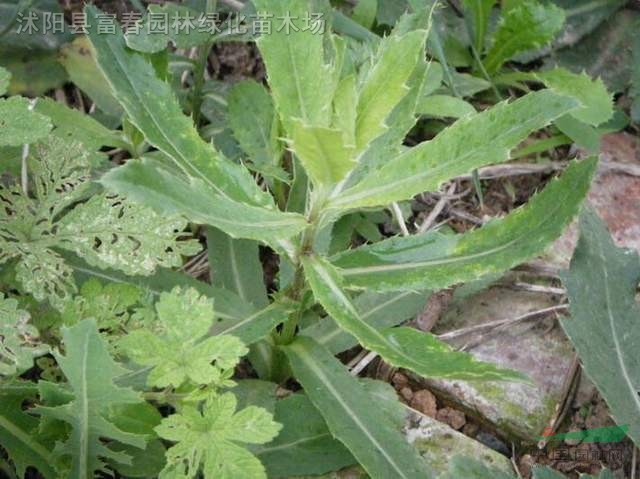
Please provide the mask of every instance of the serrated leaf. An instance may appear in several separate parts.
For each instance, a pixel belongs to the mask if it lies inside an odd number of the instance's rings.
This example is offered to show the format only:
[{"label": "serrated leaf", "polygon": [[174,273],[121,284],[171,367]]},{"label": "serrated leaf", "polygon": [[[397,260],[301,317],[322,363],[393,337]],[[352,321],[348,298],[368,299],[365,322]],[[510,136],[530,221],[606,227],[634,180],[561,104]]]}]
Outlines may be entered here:
[{"label": "serrated leaf", "polygon": [[110,408],[120,405],[137,403],[142,400],[133,390],[114,386],[114,379],[126,371],[113,360],[107,351],[107,346],[98,331],[96,323],[92,320],[85,320],[70,328],[61,328],[66,354],[54,353],[56,360],[67,379],[73,393],[73,400],[66,404],[53,407],[37,406],[33,411],[45,417],[61,420],[70,424],[72,429],[71,434],[67,441],[55,450],[56,455],[71,456],[71,477],[82,479],[94,478],[94,472],[104,467],[103,458],[127,464],[129,456],[111,449],[101,441],[106,438],[143,449],[146,443],[143,436],[122,431],[107,419]]},{"label": "serrated leaf", "polygon": [[225,159],[208,143],[201,139],[191,120],[185,116],[169,85],[157,78],[153,67],[140,55],[126,49],[124,38],[121,30],[110,17],[101,21],[113,24],[116,34],[100,35],[98,15],[102,12],[92,6],[86,6],[85,13],[87,19],[89,38],[96,51],[98,64],[112,88],[114,94],[125,110],[130,120],[145,136],[149,142],[170,157],[177,169],[189,178],[199,181],[204,189],[220,196],[257,205],[272,205],[272,199],[260,189],[246,169]]},{"label": "serrated leaf", "polygon": [[545,90],[529,94],[510,103],[501,103],[483,112],[459,120],[432,139],[412,148],[390,160],[364,177],[361,181],[332,199],[327,208],[340,209],[352,209],[364,207],[386,205],[392,202],[408,199],[421,192],[435,190],[447,179],[463,174],[489,163],[499,163],[509,159],[509,152],[531,133],[543,127],[556,118],[574,109],[579,104],[576,100]]},{"label": "serrated leaf", "polygon": [[46,354],[49,350],[48,346],[40,343],[38,330],[30,323],[30,316],[28,312],[18,308],[18,300],[11,298],[5,298],[4,294],[0,293],[0,376],[10,376],[20,374],[33,366],[34,358]]},{"label": "serrated leaf", "polygon": [[33,384],[24,382],[14,382],[16,383],[3,384],[0,388],[0,444],[8,454],[9,459],[13,462],[18,477],[24,478],[28,467],[34,467],[47,479],[52,479],[58,477],[52,465],[52,453],[46,446],[40,443],[37,432],[39,424],[38,419],[24,411],[22,405],[27,400],[32,400],[37,392]]},{"label": "serrated leaf", "polygon": [[46,117],[36,112],[32,111],[32,106],[29,100],[26,98],[15,96],[7,99],[0,99],[0,146],[19,146],[26,144],[34,143],[46,137],[52,128],[51,121]]},{"label": "serrated leaf", "polygon": [[478,229],[461,235],[447,235],[436,232],[413,236],[392,238],[337,255],[333,264],[340,268],[340,272],[349,286],[383,291],[421,288],[440,289],[458,283],[474,280],[488,274],[502,272],[542,252],[546,246],[561,234],[577,212],[588,190],[597,165],[597,158],[592,158],[569,166],[560,179],[552,181],[542,192],[532,198],[529,203],[502,219],[492,221]]},{"label": "serrated leaf", "polygon": [[[162,5],[148,5],[148,12],[136,28],[125,35],[127,46],[132,49],[149,54],[160,52],[168,47],[170,42],[179,49],[189,49],[203,44],[209,41],[216,32],[214,27],[208,26],[204,16],[200,16],[199,12],[195,11],[187,6],[178,4],[169,3]],[[153,27],[158,18],[167,18],[170,26],[163,33],[162,28]]]},{"label": "serrated leaf", "polygon": [[496,0],[463,0],[463,2],[465,16],[469,16],[473,26],[473,43],[477,51],[481,54],[484,50],[486,34],[493,6],[496,4]]},{"label": "serrated leaf", "polygon": [[290,148],[294,151],[316,187],[328,186],[337,183],[345,177],[347,173],[355,167],[354,150],[352,146],[345,145],[342,132],[336,129],[308,126],[297,120],[292,120],[290,128],[291,132]]},{"label": "serrated leaf", "polygon": [[189,381],[197,385],[217,384],[223,382],[226,370],[234,367],[247,350],[240,340],[228,335],[210,337],[209,332],[214,320],[213,304],[210,299],[200,295],[194,289],[182,290],[176,288],[169,293],[161,293],[160,298],[156,304],[157,320],[145,328],[132,331],[121,339],[119,344],[130,358],[139,364],[152,367],[147,380],[149,386],[161,387],[172,386],[176,388]]},{"label": "serrated leaf", "polygon": [[328,261],[316,256],[309,256],[302,259],[307,278],[315,297],[341,328],[356,337],[362,346],[376,352],[389,363],[397,367],[403,367],[427,377],[455,378],[465,380],[524,380],[520,372],[503,369],[491,364],[476,361],[471,355],[456,351],[430,334],[406,327],[390,328],[377,330],[363,320],[349,298],[341,288],[342,279],[337,271]]},{"label": "serrated leaf", "polygon": [[128,274],[152,274],[157,266],[173,267],[182,265],[182,255],[189,256],[197,253],[201,249],[197,241],[177,241],[188,224],[179,216],[163,216],[157,215],[147,207],[117,196],[103,194],[94,196],[65,215],[58,223],[58,236],[61,242],[60,246],[77,254],[90,263],[104,268],[115,267]]},{"label": "serrated leaf", "polygon": [[596,386],[610,407],[611,413],[617,423],[629,426],[628,435],[636,444],[640,444],[640,358],[637,353],[640,342],[640,309],[635,300],[636,289],[640,278],[640,260],[636,252],[617,248],[606,229],[604,224],[592,211],[585,211],[580,218],[580,238],[572,260],[569,272],[562,276],[570,300],[571,318],[561,319],[561,324],[579,355],[586,373]]},{"label": "serrated leaf", "polygon": [[387,129],[385,121],[395,107],[410,90],[407,82],[419,61],[423,59],[427,32],[423,30],[416,30],[402,35],[391,35],[380,43],[379,50],[372,66],[362,84],[358,100],[356,124],[356,143],[357,151],[361,151],[374,139]]},{"label": "serrated leaf", "polygon": [[192,405],[186,405],[180,412],[166,417],[156,429],[159,436],[167,440],[178,443],[167,450],[167,465],[160,475],[160,479],[195,478],[200,469],[205,479],[235,479],[240,477],[250,479],[266,479],[264,468],[258,459],[239,444],[258,444],[269,442],[279,431],[281,426],[273,421],[272,416],[263,409],[252,405],[236,413],[236,399],[232,393],[209,397],[200,411]]},{"label": "serrated leaf", "polygon": [[263,35],[258,39],[257,43],[266,66],[268,81],[276,107],[286,129],[290,132],[290,123],[292,119],[299,119],[309,126],[327,126],[331,113],[331,102],[335,85],[329,80],[331,68],[325,61],[324,35],[314,32],[310,29],[291,29],[281,28],[281,20],[272,20],[288,18],[301,20],[314,12],[311,2],[307,0],[254,0],[255,9],[260,12],[267,12],[272,15],[267,21],[271,23],[271,33]]},{"label": "serrated leaf", "polygon": [[278,139],[279,124],[272,98],[264,86],[252,80],[247,80],[235,84],[231,89],[227,98],[227,116],[229,124],[234,136],[251,161],[258,165],[266,165],[277,166],[282,154],[282,147]]},{"label": "serrated leaf", "polygon": [[[406,291],[383,293],[378,293],[371,291],[367,291],[355,298],[353,302],[362,320],[376,329],[380,329],[395,326],[416,316],[424,307],[430,293],[424,292]],[[311,337],[317,342],[335,354],[340,353],[359,344],[356,338],[344,330],[330,317],[326,317],[321,320],[301,330],[299,334]]]},{"label": "serrated leaf", "polygon": [[254,454],[263,464],[269,477],[274,478],[324,474],[353,464],[355,460],[352,455],[341,442],[335,439],[326,424],[325,420],[306,395],[302,394],[294,394],[277,402],[274,417],[275,421],[282,424],[282,431],[273,441],[253,449]]},{"label": "serrated leaf", "polygon": [[372,478],[400,478],[433,477],[417,450],[407,443],[406,439],[388,417],[371,408],[361,407],[370,402],[370,395],[331,353],[315,342],[311,338],[300,336],[292,343],[282,348],[287,356],[296,379],[301,383],[314,406],[320,411],[333,435],[345,445]]},{"label": "serrated leaf", "polygon": [[484,65],[489,74],[495,74],[505,62],[513,58],[518,54],[534,48],[540,48],[551,42],[563,26],[565,18],[564,10],[551,3],[545,3],[534,0],[524,0],[508,10],[501,19],[493,38],[493,45],[489,50],[484,61]]},{"label": "serrated leaf", "polygon": [[614,112],[612,95],[608,91],[601,79],[592,80],[586,73],[575,74],[563,68],[554,69],[537,73],[536,77],[550,89],[561,95],[565,95],[575,98],[581,103],[581,107],[571,112],[570,115],[583,122],[593,126],[597,126],[611,119]]},{"label": "serrated leaf", "polygon": [[292,237],[306,227],[307,223],[303,216],[292,213],[286,213],[232,200],[210,189],[205,182],[194,177],[184,178],[160,166],[153,160],[144,159],[128,162],[123,166],[112,170],[101,178],[101,183],[111,190],[124,193],[130,198],[148,204],[157,211],[166,214],[181,213],[193,222],[202,223],[217,227],[233,237],[248,238],[276,245],[278,241]]}]

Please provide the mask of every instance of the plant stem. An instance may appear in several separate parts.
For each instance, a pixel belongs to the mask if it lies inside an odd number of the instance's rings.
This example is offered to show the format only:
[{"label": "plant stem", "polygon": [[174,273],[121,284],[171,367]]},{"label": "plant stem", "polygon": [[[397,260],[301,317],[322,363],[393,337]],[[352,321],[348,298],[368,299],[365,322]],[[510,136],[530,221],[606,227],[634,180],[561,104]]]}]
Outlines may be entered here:
[{"label": "plant stem", "polygon": [[201,117],[201,109],[203,101],[203,91],[205,80],[205,71],[207,66],[209,54],[215,40],[210,40],[199,48],[197,61],[193,73],[194,81],[191,99],[191,107],[194,125],[199,128]]}]

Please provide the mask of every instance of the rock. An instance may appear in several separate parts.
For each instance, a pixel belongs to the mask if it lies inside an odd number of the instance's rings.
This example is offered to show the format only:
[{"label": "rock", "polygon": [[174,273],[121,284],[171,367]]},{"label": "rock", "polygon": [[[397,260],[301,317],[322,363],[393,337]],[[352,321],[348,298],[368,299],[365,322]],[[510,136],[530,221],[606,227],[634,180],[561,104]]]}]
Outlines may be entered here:
[{"label": "rock", "polygon": [[[434,394],[459,407],[468,415],[492,423],[495,429],[510,440],[514,440],[535,443],[554,413],[555,407],[560,398],[563,384],[572,362],[573,354],[572,347],[558,326],[554,327],[554,321],[550,318],[522,322],[481,334],[475,333],[449,341],[455,349],[464,346],[476,359],[490,362],[500,366],[521,371],[531,378],[533,385],[515,382],[492,382],[425,379],[410,375],[412,379],[430,389]],[[516,318],[526,313],[556,305],[552,298],[546,294],[515,290],[504,287],[492,287],[453,304],[436,326],[435,333],[442,333],[502,319]]]},{"label": "rock", "polygon": [[476,437],[477,441],[478,441],[493,450],[498,452],[502,454],[508,455],[511,453],[507,445],[495,436],[485,431],[481,431]]},{"label": "rock", "polygon": [[400,395],[409,403],[412,399],[414,395],[413,391],[408,387],[403,387],[400,391]]},{"label": "rock", "polygon": [[475,423],[469,423],[465,424],[462,430],[463,434],[464,434],[470,437],[475,438],[479,430],[479,426]]},{"label": "rock", "polygon": [[510,460],[503,455],[468,437],[445,424],[426,416],[417,417],[417,422],[406,430],[407,439],[416,446],[425,460],[434,470],[438,475],[447,470],[448,463],[451,457],[455,455],[469,456],[484,463],[488,466],[513,474],[513,470]]},{"label": "rock", "polygon": [[460,430],[466,423],[466,419],[464,413],[458,410],[447,407],[441,409],[437,411],[436,419],[449,425],[456,430]]},{"label": "rock", "polygon": [[536,463],[535,459],[529,454],[525,454],[520,458],[519,463],[519,468],[520,472],[523,477],[530,477],[531,473],[533,467]]},{"label": "rock", "polygon": [[393,376],[392,378],[392,382],[394,386],[397,390],[401,390],[404,387],[408,386],[408,378],[403,374],[399,372],[396,372]]},{"label": "rock", "polygon": [[410,403],[411,407],[424,414],[433,418],[437,417],[436,416],[437,412],[436,397],[429,391],[424,389],[414,393],[413,397]]}]

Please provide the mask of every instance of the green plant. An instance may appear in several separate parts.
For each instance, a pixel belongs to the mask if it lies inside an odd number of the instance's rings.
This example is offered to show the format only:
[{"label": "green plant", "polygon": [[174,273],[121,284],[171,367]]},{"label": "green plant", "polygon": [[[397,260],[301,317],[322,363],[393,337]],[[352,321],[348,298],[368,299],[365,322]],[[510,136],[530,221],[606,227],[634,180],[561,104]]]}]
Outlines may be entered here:
[{"label": "green plant", "polygon": [[[429,377],[468,380],[527,381],[520,373],[479,361],[414,328],[399,325],[421,308],[428,292],[501,272],[538,254],[565,229],[579,209],[597,165],[595,157],[576,161],[519,210],[460,236],[439,231],[382,239],[372,220],[390,206],[402,215],[402,202],[485,165],[510,160],[510,152],[533,133],[566,116],[597,124],[609,119],[612,99],[599,82],[561,70],[538,78],[549,87],[465,116],[430,140],[409,148],[404,144],[436,69],[425,59],[431,19],[424,10],[402,16],[389,36],[362,45],[330,32],[273,30],[257,40],[268,73],[268,88],[251,80],[235,85],[228,98],[227,122],[244,162],[232,161],[205,139],[207,126],[200,128],[205,86],[198,78],[186,103],[180,104],[161,58],[168,42],[201,49],[205,60],[213,38],[151,38],[100,33],[97,7],[86,7],[90,39],[99,67],[126,116],[121,134],[89,121],[76,131],[77,113],[48,101],[29,102],[16,96],[0,102],[0,122],[30,117],[38,127],[27,130],[16,121],[0,146],[30,145],[16,170],[23,179],[0,189],[0,260],[11,274],[12,295],[0,301],[0,328],[3,382],[0,388],[0,440],[21,477],[30,465],[46,477],[93,477],[95,472],[113,469],[124,477],[256,477],[319,474],[358,462],[371,477],[433,477],[431,470],[401,433],[404,411],[384,383],[355,379],[335,355],[359,344],[391,364]],[[205,225],[212,286],[168,270],[199,251],[194,225]],[[255,8],[281,18],[288,14],[302,18],[327,4],[294,0],[255,0]],[[268,294],[259,257],[261,247],[279,257],[276,287]],[[107,164],[98,150],[105,145],[125,149],[134,157],[119,166]],[[49,350],[56,362],[37,362],[43,372],[37,385],[18,376]],[[276,386],[294,378],[304,391],[276,401]],[[260,379],[233,380],[235,368],[244,356]],[[354,228],[372,242],[350,249]],[[54,310],[37,316],[37,303],[48,302]],[[373,399],[380,403],[379,411],[361,407]],[[295,446],[308,441],[314,448],[296,453]]]}]

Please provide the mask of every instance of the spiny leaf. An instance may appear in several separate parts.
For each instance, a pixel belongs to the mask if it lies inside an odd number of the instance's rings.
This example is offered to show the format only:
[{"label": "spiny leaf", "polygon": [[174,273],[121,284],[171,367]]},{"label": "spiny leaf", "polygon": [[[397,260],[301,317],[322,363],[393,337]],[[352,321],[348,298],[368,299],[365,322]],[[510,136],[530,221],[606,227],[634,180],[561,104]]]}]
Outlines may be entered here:
[{"label": "spiny leaf", "polygon": [[[185,116],[169,85],[156,77],[153,67],[141,56],[127,49],[121,30],[110,17],[98,19],[100,11],[92,6],[86,6],[85,13],[87,18],[89,37],[97,53],[97,61],[112,88],[115,95],[129,116],[130,121],[142,132],[150,143],[169,156],[178,170],[188,177],[196,179],[208,190],[221,196],[257,205],[272,205],[272,199],[260,189],[246,169],[225,159],[200,137],[191,120]],[[98,26],[106,21],[111,23],[117,34],[101,34]]]},{"label": "spiny leaf", "polygon": [[198,471],[202,471],[205,479],[235,479],[240,477],[250,479],[266,479],[265,470],[259,460],[239,444],[260,444],[268,442],[275,437],[281,428],[265,410],[252,405],[236,413],[237,401],[233,394],[227,393],[220,395],[213,395],[205,401],[201,411],[190,405],[183,407],[181,411],[166,418],[155,429],[160,437],[177,443],[166,452],[167,465],[160,475],[160,479],[188,479],[197,477]]},{"label": "spiny leaf", "polygon": [[523,380],[522,374],[517,372],[500,368],[491,364],[476,361],[471,355],[456,351],[430,334],[406,327],[390,328],[377,330],[362,319],[349,298],[341,288],[342,279],[337,270],[327,261],[317,256],[303,257],[304,270],[315,297],[341,328],[356,337],[363,346],[377,353],[392,365],[406,368],[427,377],[455,378],[465,380]]},{"label": "spiny leaf", "polygon": [[438,232],[412,236],[391,238],[372,245],[367,245],[338,255],[333,262],[338,268],[349,286],[361,288],[368,288],[381,291],[422,288],[439,289],[458,283],[474,280],[488,274],[504,271],[542,252],[545,247],[560,235],[576,214],[588,190],[597,165],[597,158],[592,158],[569,166],[560,179],[553,181],[527,204],[502,219],[495,220],[474,231],[460,235],[445,235]]},{"label": "spiny leaf", "polygon": [[601,79],[592,80],[586,73],[575,74],[563,68],[557,68],[537,73],[536,77],[549,88],[557,93],[575,98],[583,105],[569,114],[577,119],[592,126],[597,126],[611,119],[614,112],[612,94],[608,92],[606,87]]},{"label": "spiny leaf", "polygon": [[[160,5],[148,5],[148,12],[135,31],[128,32],[125,36],[127,46],[135,50],[146,53],[157,53],[167,48],[170,41],[176,47],[182,49],[189,49],[203,44],[209,41],[215,32],[215,28],[209,27],[209,32],[205,17],[187,6],[171,3]],[[163,17],[170,20],[171,24],[165,33],[153,27],[154,22]]]},{"label": "spiny leaf", "polygon": [[380,45],[375,62],[369,71],[361,87],[357,107],[356,130],[356,142],[357,150],[361,151],[374,139],[387,129],[385,121],[393,109],[410,90],[407,82],[417,65],[423,58],[427,32],[423,30],[416,30],[400,36],[392,35],[386,38]]},{"label": "spiny leaf", "polygon": [[47,479],[53,479],[59,477],[54,469],[51,451],[39,441],[38,432],[39,420],[23,410],[23,403],[27,400],[32,401],[37,392],[33,383],[21,382],[14,382],[2,385],[0,389],[0,444],[7,453],[9,458],[13,462],[18,478],[24,478],[28,467],[34,467]]},{"label": "spiny leaf", "polygon": [[345,445],[372,478],[381,479],[392,478],[428,478],[433,477],[417,450],[407,443],[406,439],[388,417],[371,408],[361,407],[371,401],[369,393],[348,373],[343,365],[328,351],[308,337],[300,336],[291,344],[283,348],[296,378],[302,385],[311,401],[321,413],[333,435]]},{"label": "spiny leaf", "polygon": [[531,133],[545,126],[553,120],[577,107],[578,101],[544,90],[529,94],[510,103],[501,103],[481,113],[462,118],[431,140],[423,143],[388,161],[367,175],[358,183],[332,199],[328,208],[347,209],[383,205],[410,198],[418,193],[435,190],[447,179],[463,174],[489,163],[499,163],[509,159],[509,152]]},{"label": "spiny leaf", "polygon": [[316,187],[332,185],[340,181],[356,165],[353,157],[354,149],[344,144],[343,134],[340,130],[321,127],[308,126],[294,119],[291,123],[291,141],[290,145]]},{"label": "spiny leaf", "polygon": [[504,63],[518,54],[534,48],[539,48],[551,42],[562,27],[565,19],[565,14],[563,10],[552,3],[543,3],[536,0],[523,0],[514,7],[509,9],[502,18],[494,35],[493,44],[488,53],[484,63],[486,70],[491,74],[496,73]]},{"label": "spiny leaf", "polygon": [[40,344],[38,331],[33,325],[29,324],[30,316],[28,312],[18,308],[18,300],[10,298],[5,298],[4,294],[0,293],[0,376],[8,376],[22,373],[32,367],[34,358],[47,353],[49,349],[47,345]]},{"label": "spiny leaf", "polygon": [[36,142],[47,136],[52,127],[51,121],[46,117],[36,112],[32,111],[32,106],[29,100],[26,98],[14,96],[7,99],[0,99],[0,146],[19,146]]},{"label": "spiny leaf", "polygon": [[73,400],[65,404],[51,407],[37,406],[34,411],[45,417],[61,420],[71,425],[71,434],[67,441],[55,450],[56,455],[71,457],[71,468],[70,477],[85,479],[93,478],[95,472],[104,468],[103,458],[126,464],[131,459],[127,455],[113,450],[103,443],[102,439],[109,439],[143,449],[146,442],[143,436],[124,432],[107,419],[110,408],[125,404],[134,404],[142,401],[134,391],[114,385],[114,380],[126,370],[115,363],[107,351],[106,344],[99,334],[95,320],[85,320],[70,328],[63,328],[62,332],[66,355],[54,353],[56,360],[67,379],[73,395]]},{"label": "spiny leaf", "polygon": [[266,66],[268,80],[276,106],[285,127],[290,132],[290,121],[295,118],[313,126],[328,126],[331,113],[331,102],[335,85],[329,78],[332,67],[325,62],[324,34],[315,33],[310,29],[288,30],[281,27],[281,23],[271,19],[298,19],[309,18],[314,11],[309,0],[253,0],[258,12],[267,12],[272,15],[267,21],[271,23],[271,33],[263,35],[258,39],[257,43]]},{"label": "spiny leaf", "polygon": [[602,222],[593,211],[585,210],[580,219],[580,238],[572,259],[569,272],[562,276],[570,300],[571,318],[561,319],[561,324],[579,355],[586,373],[606,400],[617,423],[629,426],[628,435],[636,444],[640,444],[640,357],[637,352],[640,345],[640,309],[635,300],[636,290],[640,277],[640,260],[636,252],[617,248]]},{"label": "spiny leaf", "polygon": [[164,387],[169,386],[178,387],[188,381],[196,385],[223,384],[227,378],[227,374],[247,351],[241,341],[234,337],[227,335],[210,337],[208,333],[213,323],[214,313],[211,300],[198,294],[194,289],[183,291],[176,287],[171,293],[161,293],[160,298],[156,304],[157,320],[145,327],[131,332],[120,340],[120,345],[129,357],[136,362],[153,368],[149,374],[147,381],[150,386]]}]

